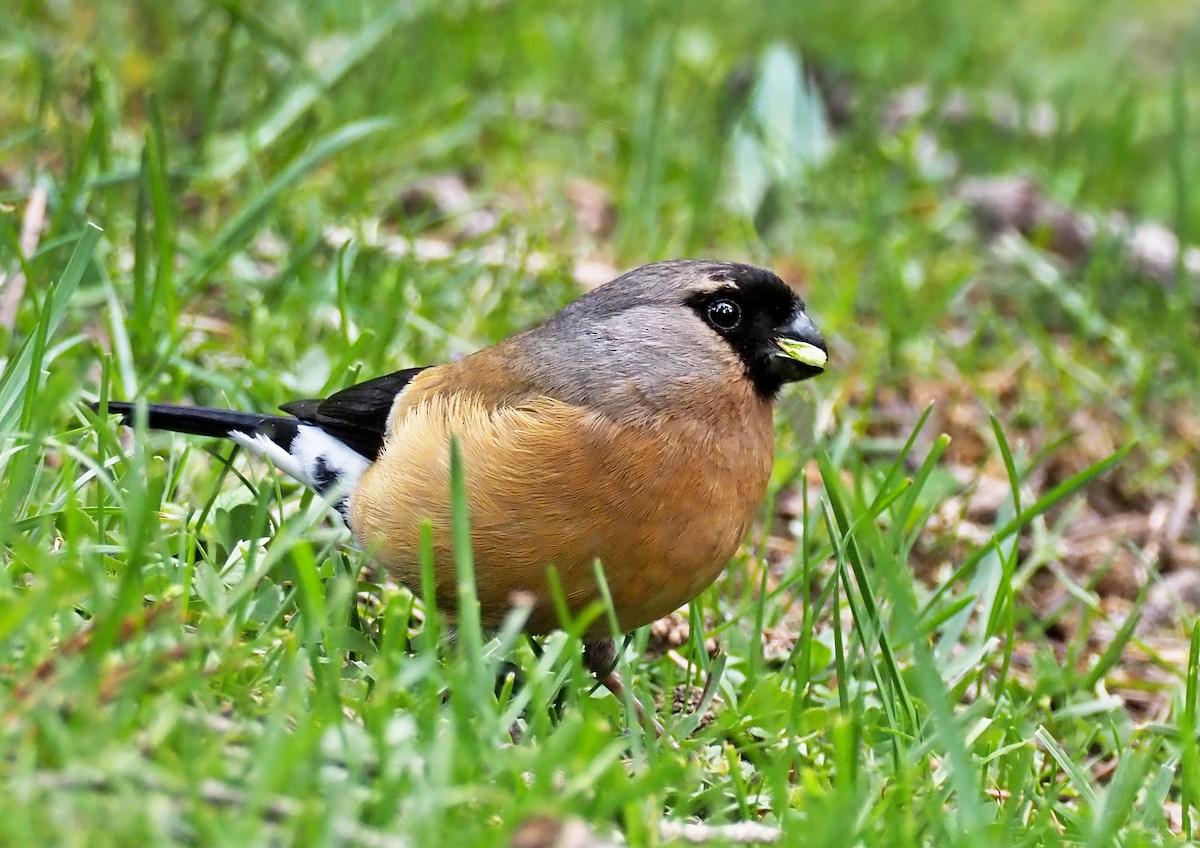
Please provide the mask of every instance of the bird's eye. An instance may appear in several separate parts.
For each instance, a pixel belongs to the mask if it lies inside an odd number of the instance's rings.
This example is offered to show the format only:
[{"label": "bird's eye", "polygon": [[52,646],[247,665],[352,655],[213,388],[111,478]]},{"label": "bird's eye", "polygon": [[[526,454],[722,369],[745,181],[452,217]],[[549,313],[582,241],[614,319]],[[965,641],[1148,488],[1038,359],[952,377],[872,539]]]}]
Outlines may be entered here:
[{"label": "bird's eye", "polygon": [[707,308],[707,316],[710,323],[716,328],[723,331],[733,330],[739,324],[741,317],[741,310],[736,302],[726,299],[718,299],[709,304]]}]

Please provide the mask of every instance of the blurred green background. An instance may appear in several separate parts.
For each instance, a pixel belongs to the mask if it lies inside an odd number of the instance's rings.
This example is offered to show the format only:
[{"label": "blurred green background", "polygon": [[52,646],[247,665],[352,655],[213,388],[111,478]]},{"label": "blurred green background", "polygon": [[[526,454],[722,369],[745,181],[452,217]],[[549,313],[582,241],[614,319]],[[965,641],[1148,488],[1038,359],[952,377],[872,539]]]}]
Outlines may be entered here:
[{"label": "blurred green background", "polygon": [[[576,816],[637,846],[670,843],[670,822],[759,823],[802,845],[1169,844],[1191,833],[1190,806],[1200,785],[1196,732],[1198,349],[1195,317],[1200,243],[1200,6],[1177,2],[691,2],[289,3],[8,1],[0,11],[0,445],[0,724],[3,776],[16,808],[0,822],[4,844],[504,844],[531,815]],[[225,449],[164,435],[118,433],[81,406],[103,395],[262,409],[398,368],[457,356],[534,324],[582,291],[638,264],[678,256],[715,256],[767,264],[799,287],[831,342],[831,370],[782,401],[777,469],[759,527],[719,584],[672,624],[637,635],[625,670],[671,728],[679,747],[629,733],[618,702],[591,694],[566,637],[541,661],[515,648],[528,686],[498,701],[477,662],[494,671],[500,651],[472,660],[419,639],[413,599],[372,572],[310,498]],[[678,708],[710,674],[714,721]],[[544,706],[565,682],[567,711],[554,722]]]}]

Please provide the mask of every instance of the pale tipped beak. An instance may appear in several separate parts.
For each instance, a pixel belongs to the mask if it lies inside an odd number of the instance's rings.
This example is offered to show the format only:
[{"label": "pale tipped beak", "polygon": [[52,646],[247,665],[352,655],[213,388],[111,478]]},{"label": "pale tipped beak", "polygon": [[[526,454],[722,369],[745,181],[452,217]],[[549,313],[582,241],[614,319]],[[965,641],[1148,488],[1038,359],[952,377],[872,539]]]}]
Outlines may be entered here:
[{"label": "pale tipped beak", "polygon": [[776,356],[790,360],[818,371],[823,371],[828,361],[828,351],[824,338],[813,322],[803,310],[797,310],[788,325],[782,329],[776,341],[777,351]]}]

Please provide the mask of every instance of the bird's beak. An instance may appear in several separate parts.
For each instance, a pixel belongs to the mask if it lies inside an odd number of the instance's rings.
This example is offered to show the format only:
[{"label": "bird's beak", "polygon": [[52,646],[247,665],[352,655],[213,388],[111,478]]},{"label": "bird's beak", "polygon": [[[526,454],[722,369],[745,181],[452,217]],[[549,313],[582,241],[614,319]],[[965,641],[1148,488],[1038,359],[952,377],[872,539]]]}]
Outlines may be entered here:
[{"label": "bird's beak", "polygon": [[777,351],[775,356],[794,362],[806,368],[797,370],[802,372],[806,369],[813,369],[805,373],[798,374],[792,379],[803,379],[824,370],[828,360],[828,350],[824,338],[813,322],[803,310],[797,309],[789,323],[782,328],[776,340]]}]

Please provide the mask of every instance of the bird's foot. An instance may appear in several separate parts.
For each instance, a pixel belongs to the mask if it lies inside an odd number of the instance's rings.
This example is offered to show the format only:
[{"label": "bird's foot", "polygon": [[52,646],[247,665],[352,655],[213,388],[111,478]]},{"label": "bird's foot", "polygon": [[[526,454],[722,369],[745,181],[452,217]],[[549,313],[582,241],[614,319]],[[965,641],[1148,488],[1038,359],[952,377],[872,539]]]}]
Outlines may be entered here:
[{"label": "bird's foot", "polygon": [[[619,701],[624,699],[625,686],[617,669],[618,650],[613,639],[603,639],[585,642],[583,648],[583,664],[597,678],[599,685],[605,686]],[[655,716],[647,714],[642,705],[636,698],[631,696],[631,700],[640,726],[645,728],[648,722],[656,737],[661,738],[665,732],[663,727]]]}]

